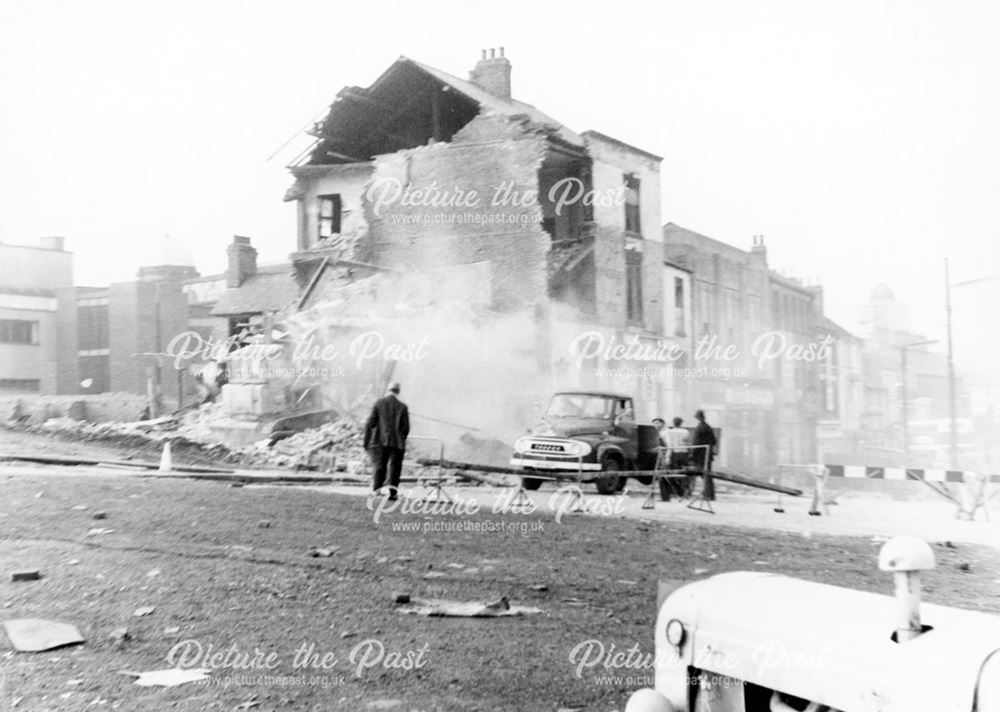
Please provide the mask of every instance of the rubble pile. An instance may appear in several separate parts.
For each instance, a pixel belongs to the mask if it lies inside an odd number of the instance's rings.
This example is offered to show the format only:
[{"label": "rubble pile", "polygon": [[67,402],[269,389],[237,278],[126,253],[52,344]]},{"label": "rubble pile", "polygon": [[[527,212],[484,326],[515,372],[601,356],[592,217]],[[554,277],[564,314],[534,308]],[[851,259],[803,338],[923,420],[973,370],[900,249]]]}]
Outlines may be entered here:
[{"label": "rubble pile", "polygon": [[367,463],[367,455],[363,447],[363,434],[361,426],[351,418],[342,418],[336,421],[303,431],[281,440],[269,447],[269,440],[263,440],[239,451],[248,464],[265,467],[298,467],[313,464],[310,460],[313,455],[320,451],[329,451],[336,459],[338,466],[343,465],[345,470],[359,475]]}]

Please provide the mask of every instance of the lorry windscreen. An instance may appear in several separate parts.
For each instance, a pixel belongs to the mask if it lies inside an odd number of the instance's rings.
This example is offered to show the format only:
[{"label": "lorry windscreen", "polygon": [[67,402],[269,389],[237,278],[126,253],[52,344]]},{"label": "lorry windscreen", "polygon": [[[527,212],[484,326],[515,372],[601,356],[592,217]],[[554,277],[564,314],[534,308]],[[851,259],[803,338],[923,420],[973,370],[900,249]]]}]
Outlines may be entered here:
[{"label": "lorry windscreen", "polygon": [[614,399],[600,396],[583,394],[557,394],[552,399],[546,413],[546,418],[612,418],[614,413]]}]

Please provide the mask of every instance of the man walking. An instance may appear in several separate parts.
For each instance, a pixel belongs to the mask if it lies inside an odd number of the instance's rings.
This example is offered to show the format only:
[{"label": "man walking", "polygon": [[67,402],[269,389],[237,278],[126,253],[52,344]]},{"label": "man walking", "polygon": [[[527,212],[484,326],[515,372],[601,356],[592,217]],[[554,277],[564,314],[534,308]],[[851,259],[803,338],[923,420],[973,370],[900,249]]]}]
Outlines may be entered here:
[{"label": "man walking", "polygon": [[375,467],[373,489],[376,493],[385,486],[388,468],[388,499],[397,500],[402,464],[409,427],[408,408],[398,397],[400,390],[400,383],[392,383],[385,396],[376,401],[364,428],[364,447],[371,452]]},{"label": "man walking", "polygon": [[705,500],[715,500],[714,484],[710,474],[717,443],[714,431],[706,421],[705,414],[701,409],[694,414],[698,423],[694,431],[692,445],[697,446],[694,450],[693,458],[703,473],[704,483],[702,493]]}]

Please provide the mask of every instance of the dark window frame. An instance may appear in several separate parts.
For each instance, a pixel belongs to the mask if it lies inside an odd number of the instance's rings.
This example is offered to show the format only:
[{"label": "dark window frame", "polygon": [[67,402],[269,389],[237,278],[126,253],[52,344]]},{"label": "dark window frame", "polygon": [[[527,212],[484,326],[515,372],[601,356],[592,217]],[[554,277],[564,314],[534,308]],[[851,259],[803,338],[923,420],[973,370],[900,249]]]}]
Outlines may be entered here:
[{"label": "dark window frame", "polygon": [[641,325],[644,318],[642,280],[642,268],[643,264],[642,253],[635,250],[626,250],[626,263],[625,267],[626,285],[626,317],[628,324]]},{"label": "dark window frame", "polygon": [[[342,227],[342,216],[343,208],[341,194],[326,194],[317,196],[317,239],[322,240],[340,234]],[[329,205],[330,211],[324,210]],[[323,229],[327,228],[328,232]]]},{"label": "dark window frame", "polygon": [[39,322],[31,320],[5,319],[0,319],[0,343],[15,345],[24,345],[35,346],[39,345]]},{"label": "dark window frame", "polygon": [[630,234],[641,235],[640,189],[641,185],[639,178],[634,174],[625,174],[623,177],[625,189],[625,231]]}]

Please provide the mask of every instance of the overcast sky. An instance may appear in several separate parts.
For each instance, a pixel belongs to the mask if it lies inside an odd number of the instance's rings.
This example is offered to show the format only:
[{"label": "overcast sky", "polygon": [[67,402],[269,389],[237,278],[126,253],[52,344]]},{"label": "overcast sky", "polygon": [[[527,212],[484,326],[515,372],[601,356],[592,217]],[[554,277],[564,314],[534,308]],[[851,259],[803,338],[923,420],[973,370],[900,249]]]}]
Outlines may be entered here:
[{"label": "overcast sky", "polygon": [[281,262],[296,245],[292,206],[281,202],[295,145],[268,158],[322,112],[343,85],[366,86],[402,54],[465,78],[483,48],[503,45],[513,65],[513,93],[578,131],[592,128],[663,156],[663,218],[746,249],[754,234],[765,234],[772,266],[825,284],[829,314],[849,327],[874,284],[885,280],[912,309],[918,328],[939,334],[943,317],[943,257],[951,256],[956,281],[1000,273],[997,204],[1000,182],[1000,3],[967,1],[616,2],[612,3],[318,2],[4,2],[0,12],[0,241],[33,243],[41,235],[62,234],[75,254],[78,284],[131,279],[149,241],[167,232],[189,245],[202,273],[221,272],[232,233],[252,236],[265,262]]}]

